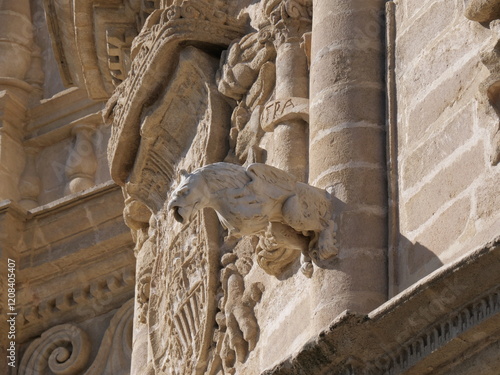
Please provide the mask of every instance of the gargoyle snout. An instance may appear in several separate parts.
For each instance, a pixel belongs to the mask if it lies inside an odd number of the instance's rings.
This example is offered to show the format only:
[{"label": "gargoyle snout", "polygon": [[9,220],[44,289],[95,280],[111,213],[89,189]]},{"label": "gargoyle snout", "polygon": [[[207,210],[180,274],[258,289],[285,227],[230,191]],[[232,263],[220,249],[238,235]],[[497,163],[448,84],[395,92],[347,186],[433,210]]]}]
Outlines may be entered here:
[{"label": "gargoyle snout", "polygon": [[167,206],[167,210],[170,211],[172,210],[173,212],[174,218],[177,222],[182,223],[184,222],[184,218],[183,217],[179,212],[180,206],[177,205],[177,202],[178,203],[176,199],[172,199],[168,204]]}]

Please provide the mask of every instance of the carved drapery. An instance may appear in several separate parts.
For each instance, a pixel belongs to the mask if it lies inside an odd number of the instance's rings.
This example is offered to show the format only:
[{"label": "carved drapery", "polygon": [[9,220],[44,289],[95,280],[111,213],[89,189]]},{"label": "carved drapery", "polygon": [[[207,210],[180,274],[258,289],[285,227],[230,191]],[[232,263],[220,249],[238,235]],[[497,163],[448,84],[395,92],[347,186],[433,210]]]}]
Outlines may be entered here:
[{"label": "carved drapery", "polygon": [[157,10],[149,17],[140,34],[134,41],[131,53],[132,63],[128,78],[117,89],[108,103],[105,116],[113,125],[111,138],[108,147],[108,158],[110,163],[111,175],[116,182],[123,184],[128,177],[136,157],[141,137],[140,130],[141,116],[145,106],[150,99],[151,94],[164,90],[171,77],[176,71],[178,61],[173,56],[178,55],[184,46],[192,44],[205,45],[208,50],[219,50],[229,45],[231,41],[241,36],[243,32],[241,23],[229,17],[221,15],[214,6],[204,2],[185,1],[179,1],[165,9]]}]

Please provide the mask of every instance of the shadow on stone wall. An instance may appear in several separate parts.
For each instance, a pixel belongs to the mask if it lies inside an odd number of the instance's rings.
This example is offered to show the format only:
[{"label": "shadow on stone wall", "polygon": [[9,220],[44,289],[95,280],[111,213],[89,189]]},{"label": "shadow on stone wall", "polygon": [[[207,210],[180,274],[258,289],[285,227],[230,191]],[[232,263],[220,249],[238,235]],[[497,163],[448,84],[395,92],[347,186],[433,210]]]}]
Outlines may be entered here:
[{"label": "shadow on stone wall", "polygon": [[395,262],[393,268],[395,273],[394,278],[395,287],[400,291],[408,287],[419,280],[441,267],[443,264],[437,255],[430,249],[418,242],[418,241],[414,243],[404,236],[400,234],[398,250],[392,261]]}]

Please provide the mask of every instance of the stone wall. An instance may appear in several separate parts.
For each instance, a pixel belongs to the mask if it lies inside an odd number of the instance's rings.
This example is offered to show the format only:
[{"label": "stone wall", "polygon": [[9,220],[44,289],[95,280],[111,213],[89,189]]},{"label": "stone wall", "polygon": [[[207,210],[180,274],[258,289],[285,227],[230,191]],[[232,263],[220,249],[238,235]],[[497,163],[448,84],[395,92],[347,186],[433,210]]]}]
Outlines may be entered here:
[{"label": "stone wall", "polygon": [[498,117],[488,103],[482,83],[490,75],[480,59],[480,53],[492,43],[492,34],[488,28],[464,18],[464,1],[430,1],[410,0],[396,2],[395,70],[398,119],[397,141],[398,153],[400,235],[398,248],[393,260],[394,266],[392,295],[399,292],[439,267],[456,259],[469,250],[493,238],[500,224],[500,193],[498,181],[500,174],[498,166],[492,165],[494,132],[498,129]]},{"label": "stone wall", "polygon": [[[2,0],[0,8],[0,122],[0,267],[16,263],[16,343],[16,369],[0,355],[0,373],[12,374],[64,373],[69,374],[197,375],[391,374],[445,375],[472,372],[497,375],[500,314],[499,231],[500,123],[500,11],[500,0],[112,0]],[[0,292],[0,317],[13,307]],[[0,332],[6,331],[7,319],[1,319]],[[0,277],[2,292],[7,281]]]}]

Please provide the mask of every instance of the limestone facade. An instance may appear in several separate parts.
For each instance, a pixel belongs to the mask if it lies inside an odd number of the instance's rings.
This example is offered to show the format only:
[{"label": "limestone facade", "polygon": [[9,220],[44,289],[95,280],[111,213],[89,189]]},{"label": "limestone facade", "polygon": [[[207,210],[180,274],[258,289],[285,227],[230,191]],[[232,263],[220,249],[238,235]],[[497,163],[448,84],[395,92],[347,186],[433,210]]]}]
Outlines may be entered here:
[{"label": "limestone facade", "polygon": [[384,374],[498,374],[500,363],[500,139],[498,91],[500,79],[500,0],[215,0],[4,0],[0,5],[0,279],[1,372],[8,374],[254,375],[329,374],[355,375]]}]

